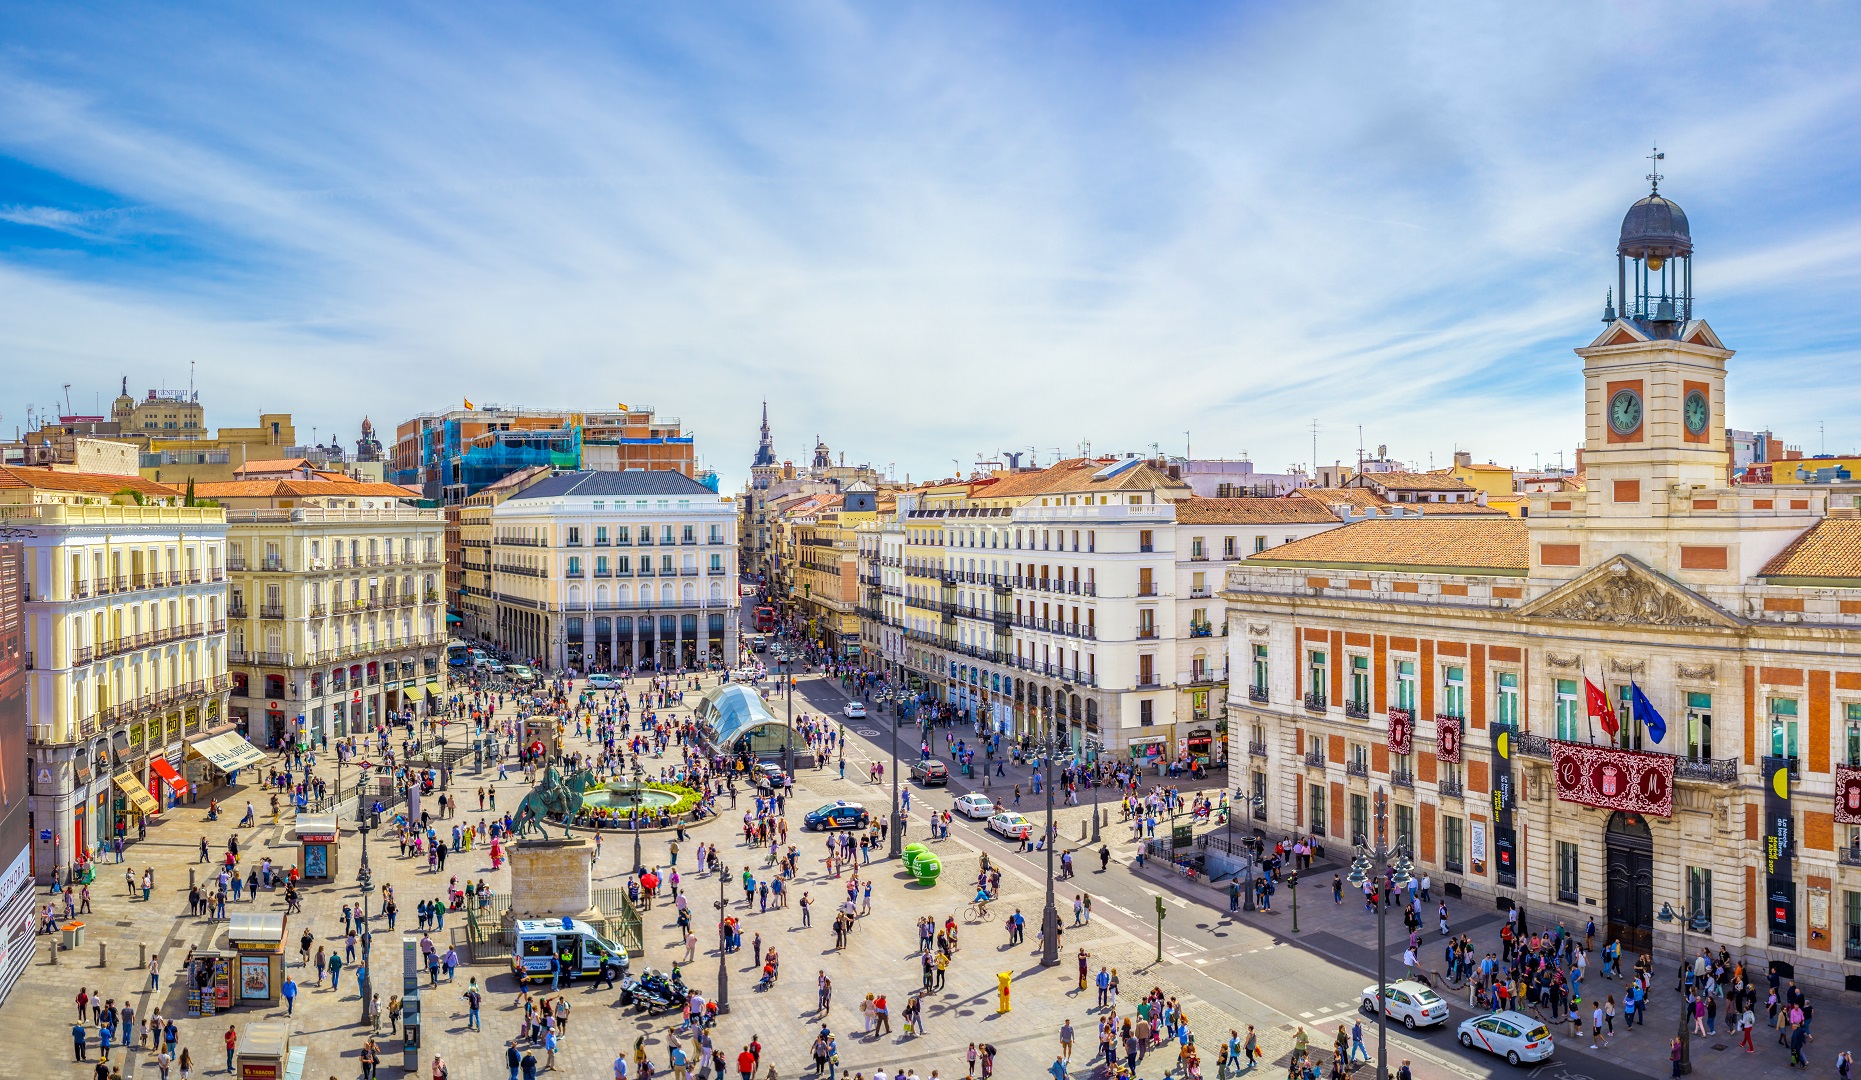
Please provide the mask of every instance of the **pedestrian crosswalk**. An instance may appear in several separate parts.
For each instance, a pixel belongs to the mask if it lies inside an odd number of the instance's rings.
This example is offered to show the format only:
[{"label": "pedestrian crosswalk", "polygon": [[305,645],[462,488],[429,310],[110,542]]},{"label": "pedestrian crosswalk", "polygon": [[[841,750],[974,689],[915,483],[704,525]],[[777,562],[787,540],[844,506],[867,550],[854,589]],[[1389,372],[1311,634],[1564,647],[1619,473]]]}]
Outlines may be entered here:
[{"label": "pedestrian crosswalk", "polygon": [[1309,1021],[1317,1019],[1322,1019],[1340,1013],[1353,1011],[1357,1006],[1351,1001],[1342,1001],[1334,1004],[1319,1006],[1312,1010],[1298,1013],[1300,1019]]}]

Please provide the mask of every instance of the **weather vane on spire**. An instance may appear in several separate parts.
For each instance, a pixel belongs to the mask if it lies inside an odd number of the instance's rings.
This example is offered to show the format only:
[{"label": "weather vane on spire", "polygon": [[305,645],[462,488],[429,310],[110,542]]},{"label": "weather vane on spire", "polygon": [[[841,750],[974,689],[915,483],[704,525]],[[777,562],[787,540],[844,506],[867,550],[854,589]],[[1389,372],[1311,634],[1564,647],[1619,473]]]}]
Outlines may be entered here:
[{"label": "weather vane on spire", "polygon": [[1665,155],[1656,146],[1647,157],[1651,162],[1651,173],[1646,177],[1651,183],[1651,194],[1658,195],[1658,182],[1664,178],[1658,171],[1660,161],[1664,160]]}]

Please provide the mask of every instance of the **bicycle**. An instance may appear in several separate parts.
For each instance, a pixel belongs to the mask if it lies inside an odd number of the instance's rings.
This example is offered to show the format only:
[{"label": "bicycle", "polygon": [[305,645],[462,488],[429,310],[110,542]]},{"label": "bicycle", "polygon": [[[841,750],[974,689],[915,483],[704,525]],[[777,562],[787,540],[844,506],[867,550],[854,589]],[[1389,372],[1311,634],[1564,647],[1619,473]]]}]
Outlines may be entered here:
[{"label": "bicycle", "polygon": [[989,905],[985,903],[971,902],[964,910],[965,921],[972,923],[979,923],[986,922],[989,917]]}]

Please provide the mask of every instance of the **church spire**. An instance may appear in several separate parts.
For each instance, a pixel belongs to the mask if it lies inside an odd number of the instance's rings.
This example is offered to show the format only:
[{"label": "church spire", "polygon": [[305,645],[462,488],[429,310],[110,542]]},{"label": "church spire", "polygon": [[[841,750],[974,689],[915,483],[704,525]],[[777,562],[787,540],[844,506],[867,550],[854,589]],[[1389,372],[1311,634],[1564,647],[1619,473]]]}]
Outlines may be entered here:
[{"label": "church spire", "polygon": [[773,450],[773,442],[769,424],[766,399],[762,406],[762,417],[759,446],[753,462],[754,466],[773,466],[777,464],[776,458]]}]

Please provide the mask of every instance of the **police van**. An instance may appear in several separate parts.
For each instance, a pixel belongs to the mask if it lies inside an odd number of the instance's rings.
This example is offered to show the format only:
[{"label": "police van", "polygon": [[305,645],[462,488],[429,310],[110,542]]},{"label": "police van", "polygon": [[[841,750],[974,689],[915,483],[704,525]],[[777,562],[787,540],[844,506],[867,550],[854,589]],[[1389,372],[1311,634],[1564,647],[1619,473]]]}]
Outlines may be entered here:
[{"label": "police van", "polygon": [[592,977],[599,973],[604,962],[611,962],[615,967],[617,976],[626,974],[629,966],[626,948],[604,938],[590,923],[570,918],[558,919],[517,921],[511,962],[513,973],[521,982],[549,981],[553,978],[556,958],[566,952],[570,955],[571,970],[581,977]]}]

